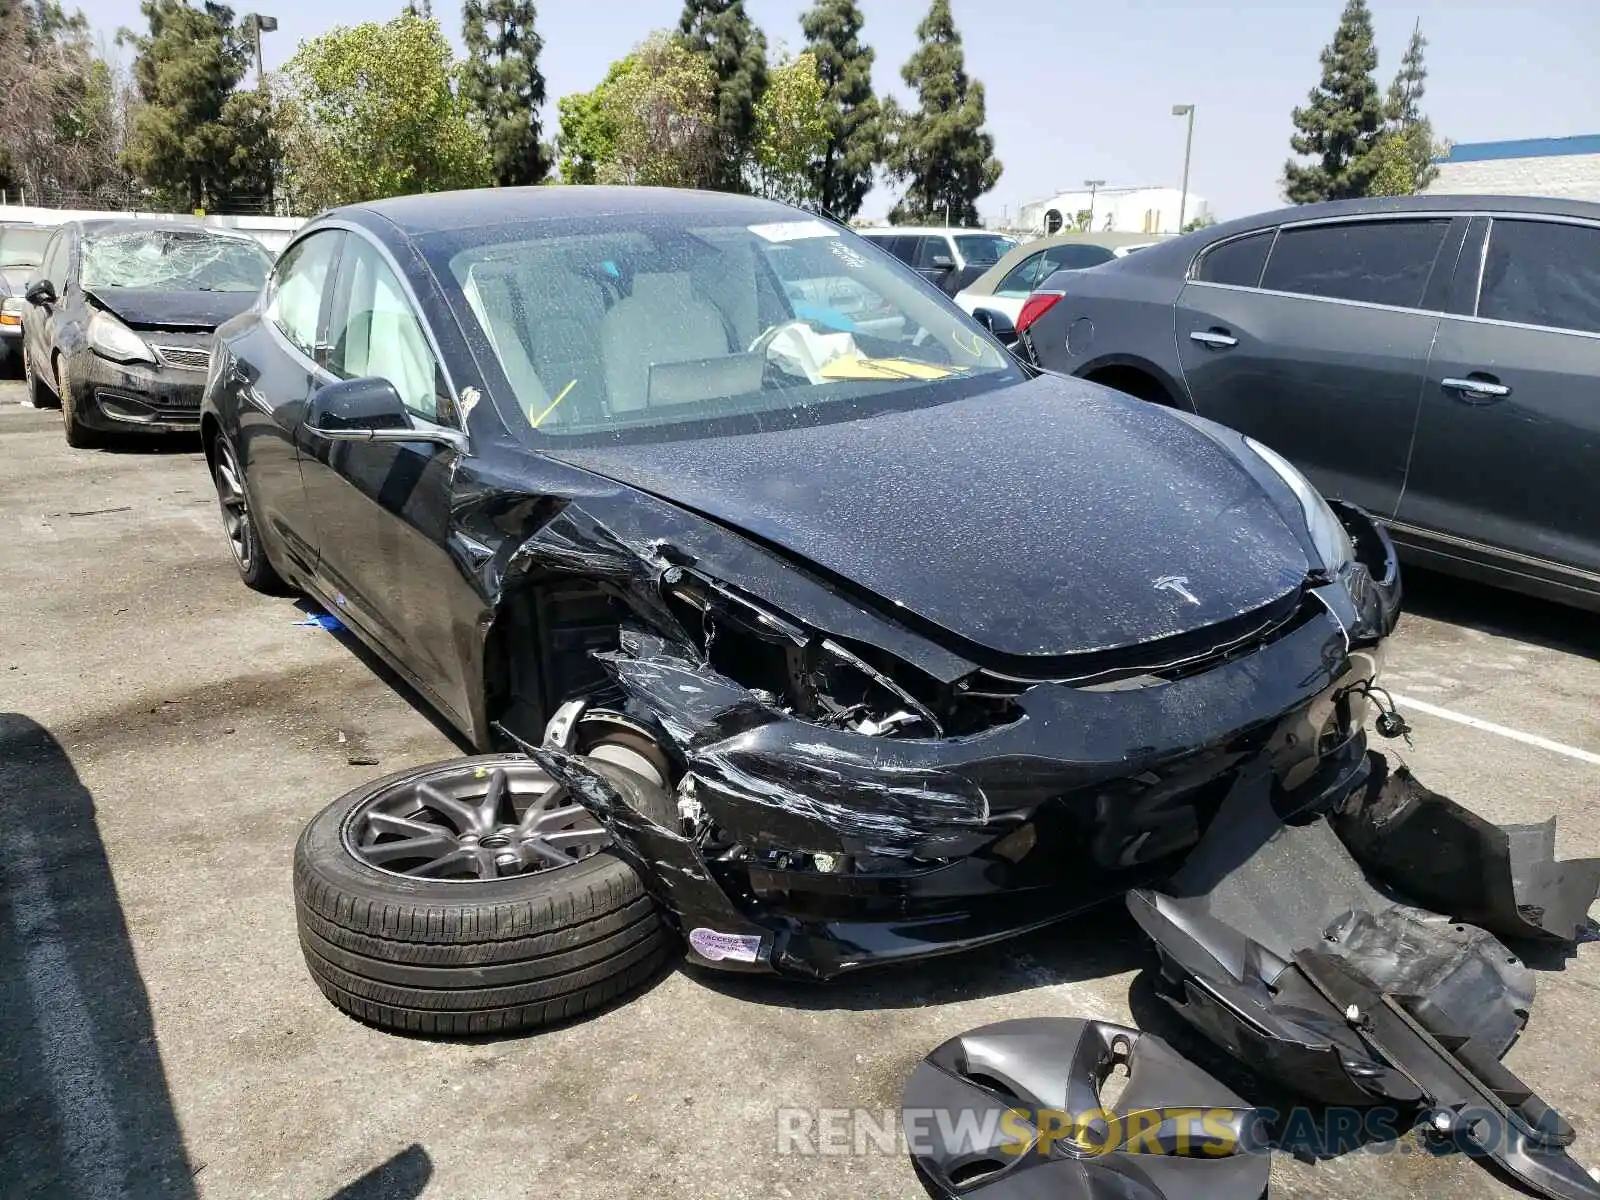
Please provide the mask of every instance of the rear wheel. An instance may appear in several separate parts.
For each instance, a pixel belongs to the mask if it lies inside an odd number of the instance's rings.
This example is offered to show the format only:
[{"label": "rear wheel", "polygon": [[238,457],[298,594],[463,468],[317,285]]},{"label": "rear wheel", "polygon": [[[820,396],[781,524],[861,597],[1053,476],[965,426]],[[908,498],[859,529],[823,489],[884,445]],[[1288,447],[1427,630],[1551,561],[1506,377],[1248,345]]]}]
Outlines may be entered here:
[{"label": "rear wheel", "polygon": [[69,446],[75,448],[94,448],[102,444],[101,436],[82,422],[78,414],[78,404],[70,377],[64,370],[58,357],[54,365],[57,395],[59,399],[66,441]]},{"label": "rear wheel", "polygon": [[269,594],[280,594],[286,590],[284,582],[267,558],[249,501],[237,456],[227,437],[219,434],[215,443],[213,472],[223,526],[241,578],[252,589]]},{"label": "rear wheel", "polygon": [[[335,802],[308,825],[295,851],[294,884],[302,950],[314,981],[333,1004],[359,1019],[390,1029],[439,1035],[482,1035],[534,1027],[574,1017],[616,999],[655,976],[680,947],[633,868],[608,850],[606,830],[535,763],[519,755],[488,755],[432,764],[366,785]],[[666,790],[659,788],[663,819],[676,819]]]}]

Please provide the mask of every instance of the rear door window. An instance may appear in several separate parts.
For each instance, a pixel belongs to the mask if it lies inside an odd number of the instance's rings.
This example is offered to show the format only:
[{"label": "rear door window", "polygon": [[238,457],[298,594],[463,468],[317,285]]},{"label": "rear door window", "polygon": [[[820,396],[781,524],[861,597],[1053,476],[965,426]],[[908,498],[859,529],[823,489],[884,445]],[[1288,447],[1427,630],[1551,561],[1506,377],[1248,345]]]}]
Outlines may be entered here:
[{"label": "rear door window", "polygon": [[1283,229],[1273,246],[1260,284],[1264,289],[1407,308],[1419,308],[1435,262],[1444,243],[1451,222],[1446,217],[1387,221],[1365,221]]},{"label": "rear door window", "polygon": [[1277,230],[1270,229],[1224,242],[1206,251],[1201,258],[1194,276],[1196,281],[1254,288],[1260,285],[1262,273]]},{"label": "rear door window", "polygon": [[332,230],[313,234],[295,245],[279,260],[271,284],[271,294],[265,313],[287,340],[309,358],[317,359],[318,333],[325,295],[330,281],[330,270],[345,234]]},{"label": "rear door window", "polygon": [[1491,228],[1477,312],[1480,317],[1565,330],[1600,333],[1600,227],[1533,220],[1495,219]]},{"label": "rear door window", "polygon": [[1024,297],[1031,294],[1039,278],[1044,259],[1045,252],[1041,251],[1025,258],[1006,274],[995,289],[995,296]]}]

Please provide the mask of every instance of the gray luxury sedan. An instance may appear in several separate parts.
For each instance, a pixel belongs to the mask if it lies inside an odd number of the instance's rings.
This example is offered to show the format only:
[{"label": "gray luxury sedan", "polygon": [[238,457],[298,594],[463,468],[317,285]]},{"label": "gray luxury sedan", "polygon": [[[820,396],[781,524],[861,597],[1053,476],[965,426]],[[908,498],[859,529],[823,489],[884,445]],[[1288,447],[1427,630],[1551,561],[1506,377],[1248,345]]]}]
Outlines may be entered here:
[{"label": "gray luxury sedan", "polygon": [[1324,494],[1353,502],[1384,519],[1404,555],[1416,563],[1600,610],[1600,205],[1568,200],[1438,195],[1300,206],[1219,225],[1089,270],[1059,273],[1044,282],[1018,317],[1022,354],[1048,370],[1077,376],[1230,425],[1291,459]]}]

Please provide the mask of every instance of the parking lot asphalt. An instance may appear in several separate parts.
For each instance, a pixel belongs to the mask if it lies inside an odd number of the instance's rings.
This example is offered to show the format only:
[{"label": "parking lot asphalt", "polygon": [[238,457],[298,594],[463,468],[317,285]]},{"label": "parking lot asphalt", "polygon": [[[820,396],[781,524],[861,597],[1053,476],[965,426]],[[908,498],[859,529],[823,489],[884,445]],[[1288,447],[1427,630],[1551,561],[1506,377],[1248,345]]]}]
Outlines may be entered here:
[{"label": "parking lot asphalt", "polygon": [[[21,407],[21,384],[0,383],[0,1041],[0,1196],[513,1197],[920,1197],[924,1193],[897,1151],[815,1155],[778,1152],[779,1108],[892,1110],[917,1059],[955,1032],[1001,1018],[1048,1015],[1135,1019],[1213,1067],[1230,1070],[1165,1012],[1139,977],[1153,956],[1119,908],[991,950],[825,986],[723,979],[675,968],[642,994],[591,1019],[533,1036],[454,1044],[393,1036],[349,1020],[326,1003],[301,966],[290,889],[291,852],[304,821],[339,794],[376,775],[460,752],[450,736],[363,653],[303,620],[295,601],[251,594],[236,579],[199,449],[187,441],[116,452],[67,450],[56,413]],[[1412,711],[1415,747],[1386,746],[1430,785],[1503,823],[1559,817],[1562,855],[1600,855],[1600,619],[1478,587],[1414,573],[1408,614],[1390,645],[1389,688],[1433,711]],[[1600,1162],[1600,942],[1541,965],[1531,1023],[1507,1061],[1578,1127],[1578,1160]],[[1273,1195],[1351,1200],[1450,1195],[1458,1200],[1515,1194],[1470,1162],[1424,1154],[1412,1138],[1311,1164],[1275,1155]],[[1274,1098],[1246,1073],[1225,1074],[1253,1102]]]}]

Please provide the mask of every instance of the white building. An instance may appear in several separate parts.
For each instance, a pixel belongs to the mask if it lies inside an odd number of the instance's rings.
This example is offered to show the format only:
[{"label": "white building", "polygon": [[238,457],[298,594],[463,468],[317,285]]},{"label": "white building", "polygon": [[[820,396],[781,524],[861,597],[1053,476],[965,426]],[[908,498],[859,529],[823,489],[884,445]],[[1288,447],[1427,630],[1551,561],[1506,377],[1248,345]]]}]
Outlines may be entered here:
[{"label": "white building", "polygon": [[[1065,192],[1048,199],[1025,204],[1021,208],[1019,224],[1024,231],[1040,234],[1047,234],[1074,227],[1079,213],[1092,212],[1091,230],[1095,232],[1142,233],[1179,233],[1180,202],[1184,199],[1181,189],[1161,187],[1103,187],[1097,189]],[[1181,203],[1182,224],[1211,216],[1210,205],[1205,199],[1190,192],[1186,202]]]},{"label": "white building", "polygon": [[1554,197],[1600,201],[1600,135],[1461,144],[1453,146],[1447,155],[1435,161],[1440,174],[1426,190],[1430,194],[1491,194]]}]

